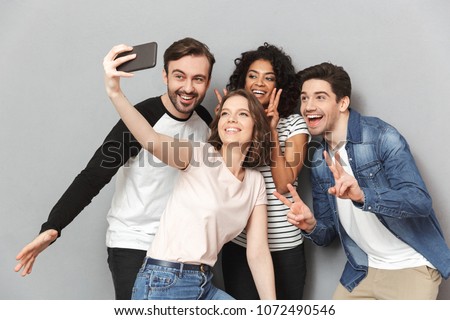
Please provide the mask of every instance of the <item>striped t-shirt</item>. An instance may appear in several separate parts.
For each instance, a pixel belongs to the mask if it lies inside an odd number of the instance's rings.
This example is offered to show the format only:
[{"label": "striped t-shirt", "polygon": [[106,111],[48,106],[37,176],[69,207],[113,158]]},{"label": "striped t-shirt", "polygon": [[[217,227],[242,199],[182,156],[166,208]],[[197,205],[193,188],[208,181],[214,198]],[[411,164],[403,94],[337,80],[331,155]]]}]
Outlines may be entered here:
[{"label": "striped t-shirt", "polygon": [[[265,181],[268,203],[267,209],[268,213],[268,237],[269,247],[271,251],[277,251],[290,249],[300,245],[303,241],[303,237],[299,229],[295,226],[288,222],[286,216],[290,209],[274,196],[275,186],[271,172],[270,166],[264,166],[257,169],[262,173]],[[305,120],[298,114],[293,114],[285,118],[280,118],[277,128],[281,150],[284,155],[285,144],[286,140],[298,134],[309,134]],[[245,229],[241,234],[231,241],[245,248],[246,245],[246,233]],[[293,201],[292,196],[288,193],[283,195],[289,200]],[[293,185],[296,189],[298,183],[296,179]]]}]

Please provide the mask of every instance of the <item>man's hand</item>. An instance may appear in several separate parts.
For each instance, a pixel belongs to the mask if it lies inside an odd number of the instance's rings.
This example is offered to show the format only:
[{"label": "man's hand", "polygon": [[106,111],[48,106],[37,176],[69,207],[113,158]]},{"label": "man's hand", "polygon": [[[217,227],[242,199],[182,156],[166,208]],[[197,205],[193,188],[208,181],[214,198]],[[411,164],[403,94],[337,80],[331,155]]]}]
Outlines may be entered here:
[{"label": "man's hand", "polygon": [[358,183],[356,179],[345,171],[340,162],[341,159],[338,151],[335,155],[335,159],[334,164],[327,151],[324,151],[325,160],[329,168],[333,175],[335,181],[335,185],[333,187],[329,188],[328,192],[333,195],[342,199],[349,199],[356,202],[360,203],[364,203],[364,194]]},{"label": "man's hand", "polygon": [[26,276],[32,272],[33,265],[38,255],[49,246],[52,242],[56,240],[58,234],[57,230],[51,229],[45,231],[40,234],[31,242],[22,249],[16,257],[19,262],[14,269],[15,272],[19,272],[22,268],[21,276]]}]

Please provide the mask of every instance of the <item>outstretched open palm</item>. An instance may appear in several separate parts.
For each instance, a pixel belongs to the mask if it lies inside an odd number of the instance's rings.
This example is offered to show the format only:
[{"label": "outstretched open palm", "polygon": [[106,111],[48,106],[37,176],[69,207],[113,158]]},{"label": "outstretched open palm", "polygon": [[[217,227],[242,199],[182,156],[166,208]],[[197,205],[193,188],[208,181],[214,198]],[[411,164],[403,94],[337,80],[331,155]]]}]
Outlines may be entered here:
[{"label": "outstretched open palm", "polygon": [[34,263],[38,255],[50,245],[58,237],[58,233],[55,229],[50,229],[45,231],[40,234],[31,242],[27,245],[20,251],[16,257],[16,259],[18,262],[14,270],[18,272],[22,269],[21,275],[25,276],[31,273],[33,268]]}]

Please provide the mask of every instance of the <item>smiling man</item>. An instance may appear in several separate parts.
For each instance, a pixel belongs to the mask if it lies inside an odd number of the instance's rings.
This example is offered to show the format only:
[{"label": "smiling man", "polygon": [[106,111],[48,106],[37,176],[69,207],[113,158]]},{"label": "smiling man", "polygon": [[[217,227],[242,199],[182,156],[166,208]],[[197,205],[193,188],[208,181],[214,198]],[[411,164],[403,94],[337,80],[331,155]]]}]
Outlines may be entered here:
[{"label": "smiling man", "polygon": [[[42,225],[41,232],[33,241],[23,248],[16,258],[19,262],[14,270],[24,276],[31,273],[35,258],[60,236],[61,232],[92,200],[111,179],[116,174],[115,191],[107,217],[108,223],[106,242],[108,253],[108,262],[114,285],[116,299],[131,299],[132,288],[138,271],[159,226],[161,216],[171,193],[179,171],[166,165],[143,148],[131,134],[121,119],[111,131],[86,166],[75,179],[51,211],[47,221]],[[209,125],[212,119],[208,111],[200,104],[203,100],[210,83],[210,79],[215,59],[206,45],[192,38],[185,38],[173,43],[164,53],[164,62],[163,79],[167,87],[167,92],[160,96],[150,98],[137,104],[136,108],[155,129],[168,136],[205,142],[209,135]],[[131,46],[119,45],[115,49],[132,50]]]},{"label": "smiling man", "polygon": [[317,245],[326,246],[338,236],[348,260],[333,299],[436,299],[442,277],[448,278],[450,274],[450,252],[432,207],[432,202],[406,141],[394,127],[377,118],[363,116],[350,108],[351,80],[344,68],[328,63],[322,63],[299,72],[301,92],[301,112],[312,135],[323,137],[323,142],[313,153],[311,173],[314,213],[303,203],[294,188],[289,187],[294,199],[293,203],[276,192],[277,197],[290,207],[288,220],[302,230],[303,234]]}]

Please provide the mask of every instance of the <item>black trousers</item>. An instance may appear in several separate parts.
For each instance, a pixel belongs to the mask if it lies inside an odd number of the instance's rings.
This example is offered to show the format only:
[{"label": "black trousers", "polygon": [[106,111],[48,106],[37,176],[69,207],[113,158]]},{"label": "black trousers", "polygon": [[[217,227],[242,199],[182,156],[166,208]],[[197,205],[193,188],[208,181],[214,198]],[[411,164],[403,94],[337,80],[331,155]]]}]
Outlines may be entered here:
[{"label": "black trousers", "polygon": [[[304,249],[304,245],[302,244],[292,249],[271,252],[274,267],[276,290],[277,300],[302,300],[306,274],[306,263]],[[259,300],[259,296],[246,258],[246,248],[240,246],[229,241],[222,249],[222,268],[225,291],[236,299],[241,300]]]},{"label": "black trousers", "polygon": [[107,260],[112,276],[115,293],[115,300],[131,300],[132,291],[136,278],[138,272],[143,263],[146,256],[146,251],[142,250],[119,248],[107,248],[108,256],[108,260]]}]

